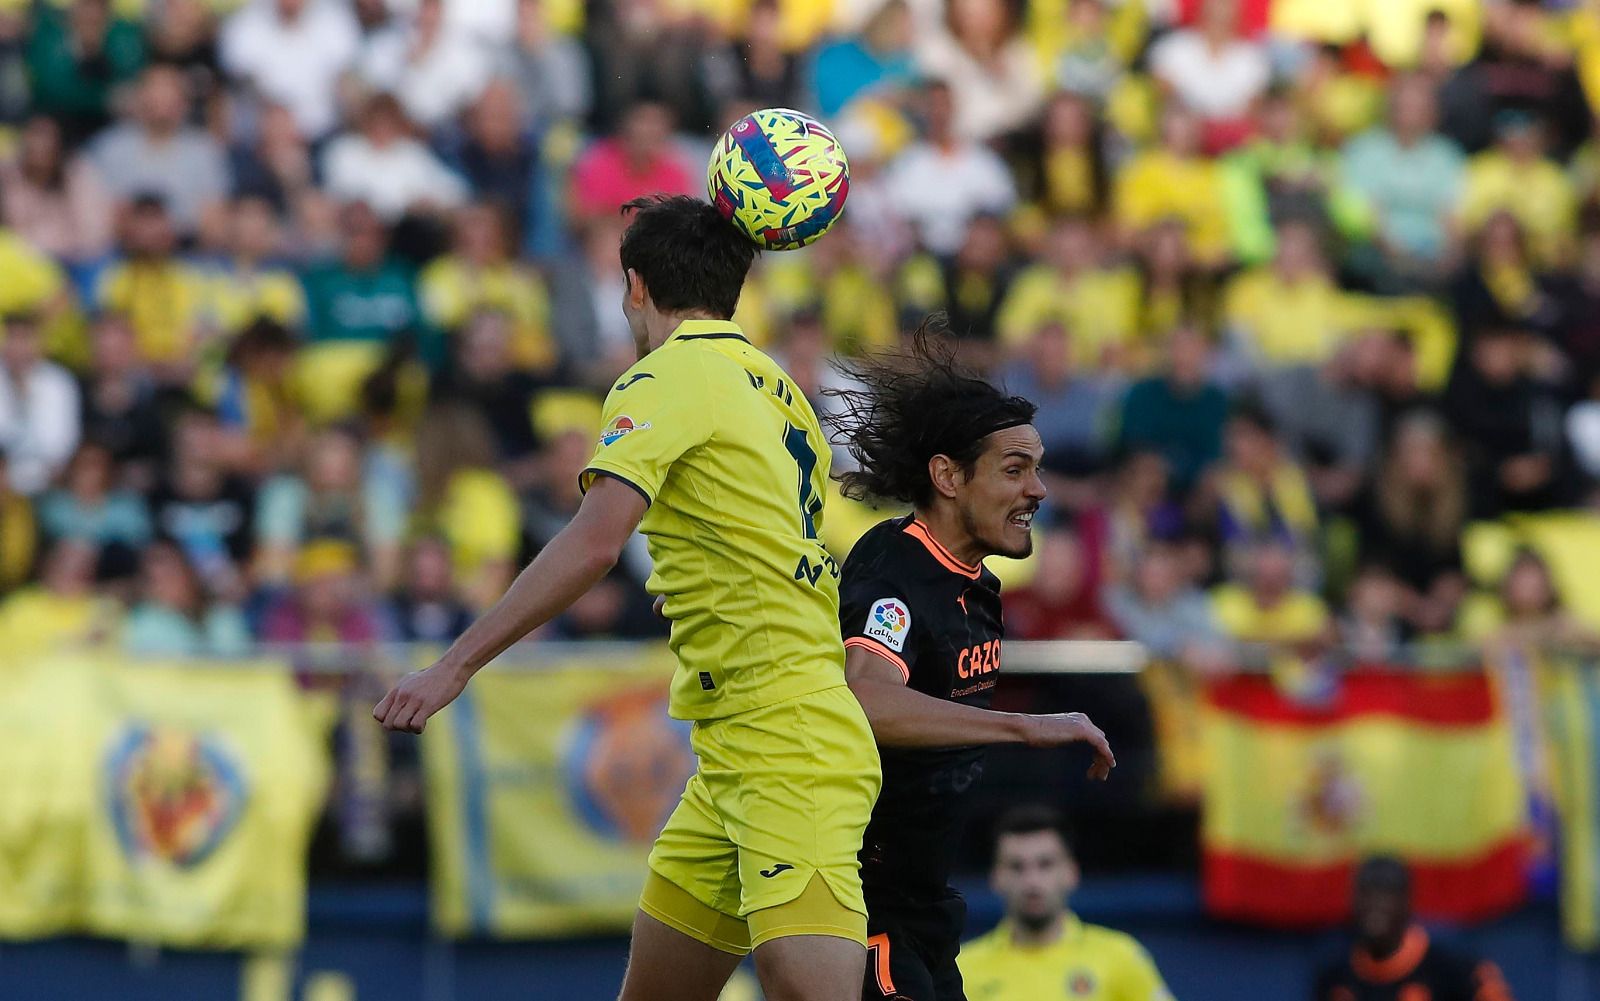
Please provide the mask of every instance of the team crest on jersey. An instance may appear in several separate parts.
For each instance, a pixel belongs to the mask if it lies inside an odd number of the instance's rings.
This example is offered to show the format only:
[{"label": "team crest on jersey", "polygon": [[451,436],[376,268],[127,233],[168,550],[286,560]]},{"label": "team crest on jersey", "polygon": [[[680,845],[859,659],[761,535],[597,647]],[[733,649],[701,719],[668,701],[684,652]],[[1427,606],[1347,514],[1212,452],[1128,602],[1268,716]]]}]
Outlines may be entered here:
[{"label": "team crest on jersey", "polygon": [[895,597],[881,598],[871,606],[864,629],[864,634],[897,652],[903,652],[904,644],[909,631],[910,614],[904,603]]},{"label": "team crest on jersey", "polygon": [[1087,970],[1076,970],[1069,973],[1066,984],[1070,997],[1087,997],[1093,994],[1097,988],[1094,978]]},{"label": "team crest on jersey", "polygon": [[604,446],[609,446],[632,432],[645,430],[651,427],[649,422],[637,422],[625,415],[619,415],[603,430],[600,436],[600,443]]}]

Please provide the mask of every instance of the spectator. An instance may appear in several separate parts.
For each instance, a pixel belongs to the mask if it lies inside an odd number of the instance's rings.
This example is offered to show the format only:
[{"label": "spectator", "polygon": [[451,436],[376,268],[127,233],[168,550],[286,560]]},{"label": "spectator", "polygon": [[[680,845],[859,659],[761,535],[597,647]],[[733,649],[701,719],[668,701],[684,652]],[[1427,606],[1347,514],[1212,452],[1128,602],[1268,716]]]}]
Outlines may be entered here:
[{"label": "spectator", "polygon": [[[421,331],[423,318],[411,276],[403,266],[389,255],[389,238],[381,219],[370,207],[360,202],[345,206],[340,212],[342,245],[337,259],[309,269],[304,280],[309,319],[308,334],[312,342],[363,342],[382,346],[406,332]],[[438,346],[432,337],[422,345],[426,357],[437,359]]]},{"label": "spectator", "polygon": [[402,642],[444,645],[453,642],[473,621],[472,611],[457,597],[449,545],[441,538],[425,536],[409,546],[405,561],[406,568],[399,588],[388,601],[386,613],[392,624],[386,632]]},{"label": "spectator", "polygon": [[692,129],[710,125],[710,109],[698,61],[706,41],[705,20],[687,9],[658,5],[644,5],[614,1],[594,5],[584,23],[586,47],[593,59],[596,96],[592,125],[601,132],[626,131],[628,119],[636,113],[640,104],[654,104],[653,112]]},{"label": "spectator", "polygon": [[126,652],[137,656],[238,658],[247,654],[253,646],[247,623],[239,608],[229,604],[208,602],[198,575],[177,545],[163,541],[144,548],[140,565],[138,595],[122,625],[121,646]]},{"label": "spectator", "polygon": [[1001,215],[1010,209],[1015,200],[1015,188],[1002,160],[988,148],[963,138],[955,130],[952,84],[939,79],[924,85],[922,97],[925,120],[923,138],[906,149],[890,168],[885,184],[897,212],[912,223],[923,247],[936,255],[952,255],[958,250],[971,220],[981,214]]},{"label": "spectator", "polygon": [[[1055,83],[1063,90],[1081,95],[1099,104],[1107,101],[1125,76],[1130,54],[1144,44],[1144,11],[1118,6],[1114,15],[1108,8],[1115,6],[1104,0],[1067,0],[1065,16],[1062,20],[1064,34],[1054,68]],[[1043,25],[1034,24],[1036,31]]]},{"label": "spectator", "polygon": [[[435,383],[434,398],[472,408],[480,415],[495,436],[499,463],[521,467],[527,464],[538,444],[532,424],[532,403],[540,382],[516,365],[512,349],[513,330],[509,317],[494,311],[481,311],[471,316],[452,340],[452,363]],[[513,476],[519,486],[525,485],[525,476]]]},{"label": "spectator", "polygon": [[1143,368],[1148,345],[1177,327],[1191,325],[1209,336],[1217,330],[1217,296],[1215,278],[1194,256],[1188,228],[1180,219],[1168,218],[1152,225],[1138,236],[1135,247],[1135,288],[1131,291],[1134,339],[1130,342],[1129,364]]},{"label": "spectator", "polygon": [[637,361],[637,349],[623,312],[615,307],[627,290],[618,255],[622,224],[617,216],[596,216],[579,226],[579,253],[552,262],[552,315],[562,318],[554,333],[561,341],[560,354],[576,371],[585,373],[583,382],[605,383]]},{"label": "spectator", "polygon": [[1404,863],[1388,856],[1365,859],[1355,873],[1352,917],[1355,942],[1349,955],[1319,972],[1314,991],[1316,1001],[1412,996],[1436,998],[1454,997],[1511,1001],[1511,992],[1496,964],[1442,948],[1432,942],[1427,932],[1411,918],[1411,878]]},{"label": "spectator", "polygon": [[23,122],[31,109],[31,88],[27,63],[27,45],[31,12],[25,7],[13,5],[0,9],[0,126],[14,127]]},{"label": "spectator", "polygon": [[1080,370],[1075,362],[1071,333],[1054,323],[1037,329],[1013,362],[1002,371],[1001,378],[1008,391],[1025,397],[1039,405],[1033,421],[1044,445],[1046,466],[1050,471],[1069,476],[1081,476],[1100,471],[1107,457],[1111,442],[1113,416],[1121,398],[1122,387],[1114,377],[1105,377],[1097,369]]},{"label": "spectator", "polygon": [[[902,277],[903,284],[919,288],[910,294],[917,313],[944,312],[950,332],[989,359],[996,337],[996,319],[1015,271],[1009,239],[1003,221],[996,216],[983,214],[972,218],[954,256],[944,261],[913,258]],[[926,271],[926,276],[915,275],[918,270]],[[922,298],[932,292],[932,298]]]},{"label": "spectator", "polygon": [[1237,0],[1202,0],[1197,26],[1170,32],[1152,46],[1149,57],[1152,73],[1162,88],[1203,119],[1207,133],[1204,146],[1214,153],[1236,144],[1249,133],[1248,117],[1252,104],[1266,89],[1272,73],[1264,44],[1244,38],[1239,33]]},{"label": "spectator", "polygon": [[895,298],[886,273],[888,262],[877,258],[872,247],[864,242],[861,227],[843,216],[828,233],[828,239],[814,244],[801,259],[787,257],[775,259],[764,271],[762,287],[770,295],[769,308],[778,313],[815,312],[824,333],[825,349],[852,356],[867,350],[889,348],[895,344],[899,330]]},{"label": "spectator", "polygon": [[1499,210],[1488,218],[1472,242],[1472,252],[1454,281],[1452,289],[1458,331],[1469,336],[1479,330],[1491,327],[1521,326],[1546,334],[1555,334],[1562,320],[1557,289],[1530,257],[1525,231],[1513,213]]},{"label": "spectator", "polygon": [[361,648],[383,639],[379,617],[360,574],[358,551],[349,543],[331,539],[320,539],[308,542],[293,556],[293,588],[278,593],[263,614],[259,635],[265,643],[280,644],[333,643],[343,647]]},{"label": "spectator", "polygon": [[198,230],[203,214],[229,193],[231,182],[226,154],[214,138],[189,124],[190,97],[184,76],[174,67],[158,65],[145,69],[139,79],[131,118],[98,134],[89,150],[92,161],[116,197],[124,202],[148,195],[156,195],[171,213],[173,225],[181,236],[192,237]]},{"label": "spectator", "polygon": [[382,479],[368,474],[363,468],[362,441],[356,432],[346,427],[324,428],[311,439],[300,471],[276,475],[262,486],[255,515],[256,579],[272,585],[288,583],[303,549],[316,540],[335,540],[355,547],[375,581],[385,587],[397,580],[407,500]]},{"label": "spectator", "polygon": [[1040,66],[1022,31],[1017,7],[1003,0],[945,0],[943,22],[929,25],[915,44],[916,65],[924,76],[947,83],[953,103],[951,129],[956,141],[982,143],[1021,128],[1039,108],[1043,98]]},{"label": "spectator", "polygon": [[99,263],[111,250],[113,213],[111,199],[105,184],[86,157],[66,153],[61,127],[57,119],[37,114],[29,119],[19,135],[16,162],[0,167],[0,209],[7,224],[34,247],[70,265],[84,266]]},{"label": "spectator", "polygon": [[137,491],[146,491],[154,484],[158,463],[165,452],[168,433],[167,422],[158,401],[158,387],[149,366],[141,359],[135,334],[125,318],[115,313],[106,313],[97,319],[92,330],[91,364],[83,379],[81,392],[83,437],[104,446],[121,472],[121,482]]},{"label": "spectator", "polygon": [[1259,385],[1261,400],[1290,456],[1304,468],[1317,504],[1323,510],[1342,511],[1349,507],[1364,484],[1369,467],[1376,459],[1381,437],[1381,410],[1371,388],[1381,376],[1380,368],[1387,353],[1382,335],[1368,334],[1345,341],[1324,364],[1287,367],[1262,373]]},{"label": "spectator", "polygon": [[115,468],[110,451],[93,441],[80,446],[64,472],[61,488],[50,491],[41,498],[38,508],[40,528],[47,539],[81,541],[96,548],[102,580],[131,576],[138,563],[138,552],[151,538],[150,516],[143,497],[131,490],[118,488],[115,481]]},{"label": "spectator", "polygon": [[489,426],[475,410],[458,404],[438,404],[429,410],[416,431],[417,486],[414,518],[423,533],[440,535],[450,546],[453,566],[464,595],[475,608],[487,608],[505,591],[514,573],[520,541],[518,500],[497,470],[496,444]]},{"label": "spectator", "polygon": [[1295,585],[1296,560],[1294,551],[1277,541],[1264,541],[1254,545],[1245,553],[1243,583],[1218,585],[1211,593],[1211,611],[1221,631],[1237,643],[1264,645],[1275,660],[1287,651],[1302,653],[1330,640],[1332,624],[1328,607],[1315,593]]},{"label": "spectator", "polygon": [[1451,215],[1461,196],[1465,161],[1458,145],[1437,132],[1438,103],[1431,81],[1417,73],[1401,76],[1390,88],[1388,125],[1365,132],[1345,145],[1341,155],[1342,181],[1365,201],[1375,227],[1372,240],[1382,260],[1371,267],[1396,272],[1403,278],[1426,284],[1435,281],[1448,270],[1454,248]]},{"label": "spectator", "polygon": [[34,568],[34,561],[39,542],[39,533],[32,505],[27,497],[15,491],[11,485],[8,454],[0,448],[0,599],[27,582]]},{"label": "spectator", "polygon": [[358,56],[359,27],[348,6],[335,0],[251,0],[225,21],[220,36],[221,63],[228,75],[245,83],[265,101],[287,107],[302,135],[317,141],[333,131],[338,121],[337,83]]},{"label": "spectator", "polygon": [[1111,584],[1105,595],[1105,608],[1121,636],[1141,644],[1156,658],[1196,664],[1211,663],[1215,658],[1215,648],[1221,639],[1211,606],[1203,592],[1185,575],[1176,545],[1165,541],[1151,541],[1138,553],[1127,580]]},{"label": "spectator", "polygon": [[1572,382],[1579,387],[1592,387],[1600,373],[1600,209],[1591,208],[1585,212],[1584,223],[1579,239],[1576,264],[1571,274],[1557,289],[1561,320],[1557,336],[1557,346],[1572,367]]},{"label": "spectator", "polygon": [[244,469],[274,471],[284,469],[300,451],[305,442],[305,422],[298,406],[300,395],[293,383],[293,367],[297,343],[290,330],[270,319],[258,319],[246,326],[230,344],[216,403],[224,431],[232,438],[231,451],[240,456],[240,464]]},{"label": "spectator", "polygon": [[204,270],[207,325],[221,335],[232,337],[257,320],[265,319],[289,327],[299,328],[307,318],[304,290],[295,272],[283,264],[283,233],[271,204],[260,196],[243,196],[232,201],[229,217],[227,256],[213,259]]},{"label": "spectator", "polygon": [[1187,525],[1180,503],[1183,498],[1170,490],[1168,467],[1162,455],[1150,450],[1132,450],[1123,458],[1104,500],[1081,515],[1078,526],[1100,575],[1109,581],[1126,581],[1145,546],[1154,541],[1177,541]]},{"label": "spectator", "polygon": [[1469,487],[1469,513],[1474,517],[1496,517],[1509,510],[1543,509],[1563,504],[1569,496],[1560,403],[1552,387],[1535,376],[1531,364],[1532,341],[1527,333],[1510,327],[1480,330],[1467,344],[1451,378],[1444,401],[1448,419],[1465,448]]},{"label": "spectator", "polygon": [[703,70],[712,99],[722,104],[732,101],[744,101],[756,107],[794,107],[800,103],[800,63],[795,55],[785,50],[780,23],[782,15],[779,0],[754,0],[747,15],[742,37],[730,45],[710,51],[705,57]]},{"label": "spectator", "polygon": [[1311,488],[1304,471],[1284,453],[1269,415],[1252,405],[1236,409],[1225,429],[1224,462],[1214,471],[1208,487],[1215,491],[1216,529],[1230,563],[1259,543],[1271,542],[1289,549],[1296,559],[1301,581],[1315,580],[1316,544],[1319,518]]},{"label": "spectator", "polygon": [[476,311],[499,311],[512,322],[512,352],[516,367],[547,374],[557,363],[557,347],[549,331],[549,299],[543,282],[536,273],[519,265],[513,258],[505,220],[492,204],[477,203],[464,208],[456,214],[451,252],[432,261],[419,276],[419,293],[427,323],[443,330],[459,330]]},{"label": "spectator", "polygon": [[1272,264],[1249,270],[1231,281],[1224,294],[1223,313],[1231,348],[1244,358],[1247,369],[1270,369],[1290,365],[1316,365],[1331,357],[1351,327],[1349,299],[1336,284],[1320,245],[1320,235],[1309,221],[1289,220],[1279,226]]},{"label": "spectator", "polygon": [[1369,563],[1358,570],[1348,589],[1345,612],[1339,616],[1337,627],[1340,646],[1355,663],[1382,665],[1397,663],[1403,651],[1403,642],[1407,634],[1401,611],[1406,605],[1405,588],[1386,568]]},{"label": "spectator", "polygon": [[194,93],[203,106],[218,94],[222,78],[217,38],[217,24],[214,12],[205,0],[164,0],[147,14],[146,36],[152,61],[173,65],[183,71]]},{"label": "spectator", "polygon": [[321,200],[322,196],[315,184],[314,165],[309,146],[302,135],[290,110],[283,105],[269,104],[260,109],[254,135],[230,150],[230,161],[235,182],[232,193],[237,197],[258,197],[266,199],[278,213],[298,218],[309,202]]},{"label": "spectator", "polygon": [[1453,621],[1466,589],[1459,541],[1468,513],[1467,481],[1462,462],[1450,443],[1442,420],[1423,410],[1401,420],[1362,506],[1359,519],[1362,560],[1387,570],[1401,590],[1401,611],[1414,627],[1425,634],[1443,632]]},{"label": "spectator", "polygon": [[171,433],[172,447],[169,460],[148,501],[158,535],[175,543],[199,574],[207,592],[235,600],[244,597],[245,571],[251,552],[255,491],[227,467],[223,428],[214,413],[192,405],[175,416]]},{"label": "spectator", "polygon": [[1042,532],[1036,546],[1038,560],[1036,572],[1026,586],[1007,589],[1003,597],[1008,636],[1023,640],[1114,639],[1118,634],[1101,602],[1099,583],[1092,575],[1084,550],[1075,532],[1052,527]]},{"label": "spectator", "polygon": [[[1509,662],[1519,655],[1523,658],[1536,658],[1543,654],[1593,650],[1600,646],[1600,639],[1593,630],[1579,620],[1566,605],[1546,561],[1535,550],[1523,549],[1515,555],[1500,582],[1499,593],[1500,624],[1489,640],[1491,655],[1501,671],[1528,670],[1527,662],[1514,666]],[[1521,684],[1533,683],[1531,678],[1516,679]]]},{"label": "spectator", "polygon": [[531,251],[548,253],[560,245],[560,235],[556,233],[555,207],[548,196],[536,137],[524,128],[517,90],[508,79],[492,80],[465,114],[465,127],[448,145],[450,167],[466,180],[476,198],[510,214],[510,229],[523,231],[522,244]]},{"label": "spectator", "polygon": [[358,131],[330,141],[323,156],[322,167],[327,193],[346,204],[361,202],[371,207],[387,223],[393,223],[409,212],[455,208],[466,198],[466,187],[462,179],[448,169],[427,146],[412,136],[402,108],[394,96],[380,92],[367,99],[362,108]]},{"label": "spectator", "polygon": [[44,492],[75,451],[80,437],[80,395],[74,379],[63,367],[44,359],[39,317],[30,313],[13,314],[3,318],[3,341],[0,345],[0,450],[7,454],[10,487],[29,498]]},{"label": "spectator", "polygon": [[1136,382],[1123,400],[1120,443],[1125,450],[1144,449],[1160,454],[1166,462],[1174,491],[1185,494],[1198,478],[1201,471],[1221,455],[1223,425],[1227,418],[1228,400],[1223,391],[1209,381],[1211,347],[1203,335],[1189,326],[1174,330],[1167,344],[1167,363],[1163,374]]},{"label": "spectator", "polygon": [[111,0],[73,0],[68,4],[47,6],[37,11],[27,47],[28,74],[32,84],[31,100],[35,110],[60,122],[72,143],[84,138],[108,123],[115,89],[133,79],[145,63],[145,50],[139,26],[113,14]]},{"label": "spectator", "polygon": [[395,22],[372,35],[366,42],[357,66],[361,78],[375,90],[393,94],[409,119],[430,133],[440,128],[476,99],[488,82],[492,62],[472,37],[446,23],[443,0],[419,0],[407,23]]},{"label": "spectator", "polygon": [[698,193],[700,188],[695,179],[697,173],[674,146],[672,136],[673,120],[667,106],[643,101],[629,108],[615,136],[591,143],[573,166],[570,211],[575,221],[583,221],[599,214],[615,214],[622,205],[634,198],[654,194],[679,194]]},{"label": "spectator", "polygon": [[911,52],[913,21],[909,3],[905,0],[885,0],[857,33],[825,45],[818,50],[810,73],[814,103],[825,118],[832,119],[854,100],[864,96],[894,98],[900,90],[909,90],[913,83],[915,67]]},{"label": "spectator", "polygon": [[958,958],[961,974],[972,997],[1011,1001],[1062,1001],[1091,993],[1108,998],[1165,1001],[1171,998],[1149,953],[1129,935],[1083,922],[1066,905],[1079,883],[1079,868],[1062,832],[1062,817],[1045,807],[1015,807],[998,821],[990,884],[1004,902],[1005,916],[998,928],[964,945]]},{"label": "spectator", "polygon": [[163,382],[180,383],[192,376],[198,350],[211,330],[205,325],[206,282],[202,272],[177,256],[177,234],[167,207],[159,194],[138,195],[123,216],[120,260],[101,274],[96,295],[99,307],[125,316],[135,335],[141,356]]},{"label": "spectator", "polygon": [[541,131],[559,122],[580,120],[588,114],[593,104],[592,75],[588,54],[578,41],[548,27],[545,0],[518,0],[516,7],[516,37],[506,56],[506,69],[520,96],[520,130]]},{"label": "spectator", "polygon": [[13,591],[0,602],[0,648],[5,649],[8,663],[23,663],[46,653],[91,647],[117,626],[116,608],[95,594],[96,552],[90,543],[67,540],[54,544],[43,557],[37,583]]},{"label": "spectator", "polygon": [[1216,164],[1201,153],[1201,124],[1194,114],[1174,102],[1162,111],[1159,127],[1159,145],[1136,154],[1120,169],[1113,191],[1113,216],[1127,244],[1146,229],[1169,218],[1181,221],[1196,258],[1207,267],[1220,265],[1228,253],[1228,237],[1222,176]]},{"label": "spectator", "polygon": [[1055,218],[1068,217],[1099,218],[1109,203],[1109,182],[1105,131],[1097,117],[1095,105],[1087,97],[1068,91],[1057,91],[1045,104],[1035,143],[1033,134],[1026,136],[1027,147],[1013,168],[1021,180],[1022,197]]},{"label": "spectator", "polygon": [[1295,218],[1351,229],[1356,211],[1351,197],[1339,187],[1335,158],[1310,135],[1310,121],[1288,88],[1273,88],[1257,104],[1254,135],[1233,150],[1221,161],[1232,252],[1244,263],[1257,264],[1271,257],[1276,241],[1274,225]]},{"label": "spectator", "polygon": [[1524,112],[1504,111],[1495,117],[1496,146],[1473,157],[1468,164],[1457,212],[1462,226],[1469,235],[1477,233],[1497,211],[1506,211],[1514,215],[1527,235],[1532,258],[1546,267],[1565,262],[1570,249],[1575,221],[1576,204],[1572,185],[1560,168],[1545,157],[1545,142],[1540,122]]}]

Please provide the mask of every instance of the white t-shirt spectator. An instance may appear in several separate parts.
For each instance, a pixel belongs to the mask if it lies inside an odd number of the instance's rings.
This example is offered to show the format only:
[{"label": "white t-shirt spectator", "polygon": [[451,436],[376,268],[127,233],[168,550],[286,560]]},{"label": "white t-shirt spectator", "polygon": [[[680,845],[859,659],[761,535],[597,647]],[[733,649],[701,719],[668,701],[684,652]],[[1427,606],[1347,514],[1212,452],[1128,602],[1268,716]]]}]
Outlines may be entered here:
[{"label": "white t-shirt spectator", "polygon": [[463,180],[444,165],[424,144],[412,139],[403,139],[379,148],[359,134],[349,134],[335,139],[328,145],[323,162],[325,186],[329,193],[341,201],[366,203],[387,222],[395,221],[412,205],[422,202],[448,209],[462,204],[468,192]]},{"label": "white t-shirt spectator", "polygon": [[469,36],[445,27],[427,51],[414,54],[415,32],[405,25],[395,24],[381,31],[368,42],[359,64],[360,75],[375,88],[393,94],[413,121],[430,130],[445,124],[480,94],[488,82],[491,65],[489,53]]},{"label": "white t-shirt spectator", "polygon": [[1171,33],[1156,43],[1151,52],[1150,62],[1153,75],[1172,89],[1184,104],[1205,119],[1235,119],[1246,115],[1254,99],[1264,91],[1270,82],[1271,70],[1267,54],[1262,46],[1236,38],[1215,52],[1197,30],[1180,30]]},{"label": "white t-shirt spectator", "polygon": [[161,196],[179,233],[195,233],[205,205],[228,197],[232,176],[224,150],[208,132],[188,126],[167,137],[155,137],[136,123],[126,121],[99,134],[88,151],[91,162],[113,196],[124,199],[151,192]]},{"label": "white t-shirt spectator", "polygon": [[1001,158],[988,148],[971,142],[946,151],[921,141],[906,149],[890,168],[885,186],[899,215],[913,224],[924,246],[935,254],[946,255],[958,251],[970,220],[978,214],[1007,212],[1017,199],[1012,180]]},{"label": "white t-shirt spectator", "polygon": [[32,497],[46,490],[78,446],[80,435],[80,399],[77,383],[65,369],[51,362],[42,361],[35,364],[19,381],[0,363],[0,449],[7,454],[9,481],[18,493]]},{"label": "white t-shirt spectator", "polygon": [[950,83],[955,108],[954,131],[961,138],[982,142],[1020,128],[1029,122],[1042,105],[1044,94],[1040,65],[1033,49],[1023,39],[1015,39],[1004,48],[993,66],[982,64],[941,28],[931,32],[916,46],[917,68],[926,76]]},{"label": "white t-shirt spectator", "polygon": [[359,27],[347,4],[336,0],[310,0],[295,21],[285,22],[280,17],[275,0],[257,0],[229,17],[221,29],[219,51],[222,67],[230,76],[249,82],[264,98],[287,107],[304,135],[315,140],[332,130],[338,121],[336,89],[340,77],[357,57],[360,35]]}]

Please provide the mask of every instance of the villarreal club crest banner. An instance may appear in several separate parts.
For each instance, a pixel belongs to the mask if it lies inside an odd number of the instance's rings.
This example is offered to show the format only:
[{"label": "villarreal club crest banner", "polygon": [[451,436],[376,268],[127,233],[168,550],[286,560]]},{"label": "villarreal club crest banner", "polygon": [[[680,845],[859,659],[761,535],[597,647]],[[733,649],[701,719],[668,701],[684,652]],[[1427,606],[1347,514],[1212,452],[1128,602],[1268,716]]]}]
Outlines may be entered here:
[{"label": "villarreal club crest banner", "polygon": [[688,740],[689,724],[667,717],[668,685],[674,662],[666,647],[630,648],[620,657],[583,652],[531,669],[487,669],[452,705],[431,721],[422,738],[432,856],[433,916],[439,931],[452,936],[531,937],[626,930],[634,914],[651,843],[679,798],[696,762]]},{"label": "villarreal club crest banner", "polygon": [[19,669],[7,680],[14,685],[0,706],[0,818],[0,936],[22,938],[77,932],[183,947],[266,948],[292,945],[304,936],[305,853],[327,783],[326,715],[303,698],[282,666],[268,664],[218,667],[125,663],[104,657],[42,661]]}]

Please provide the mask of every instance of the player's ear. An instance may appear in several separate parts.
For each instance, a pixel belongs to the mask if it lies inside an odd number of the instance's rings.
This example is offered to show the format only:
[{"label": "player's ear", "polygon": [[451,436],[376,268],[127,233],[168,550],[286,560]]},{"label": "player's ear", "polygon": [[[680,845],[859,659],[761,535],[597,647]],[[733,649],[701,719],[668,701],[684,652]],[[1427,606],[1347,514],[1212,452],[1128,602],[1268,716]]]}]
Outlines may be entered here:
[{"label": "player's ear", "polygon": [[635,269],[630,268],[625,270],[625,279],[627,290],[628,305],[635,310],[643,309],[648,295],[643,281]]},{"label": "player's ear", "polygon": [[964,474],[959,464],[946,455],[938,454],[929,459],[928,470],[935,493],[952,500],[956,495],[957,489],[964,479]]}]

